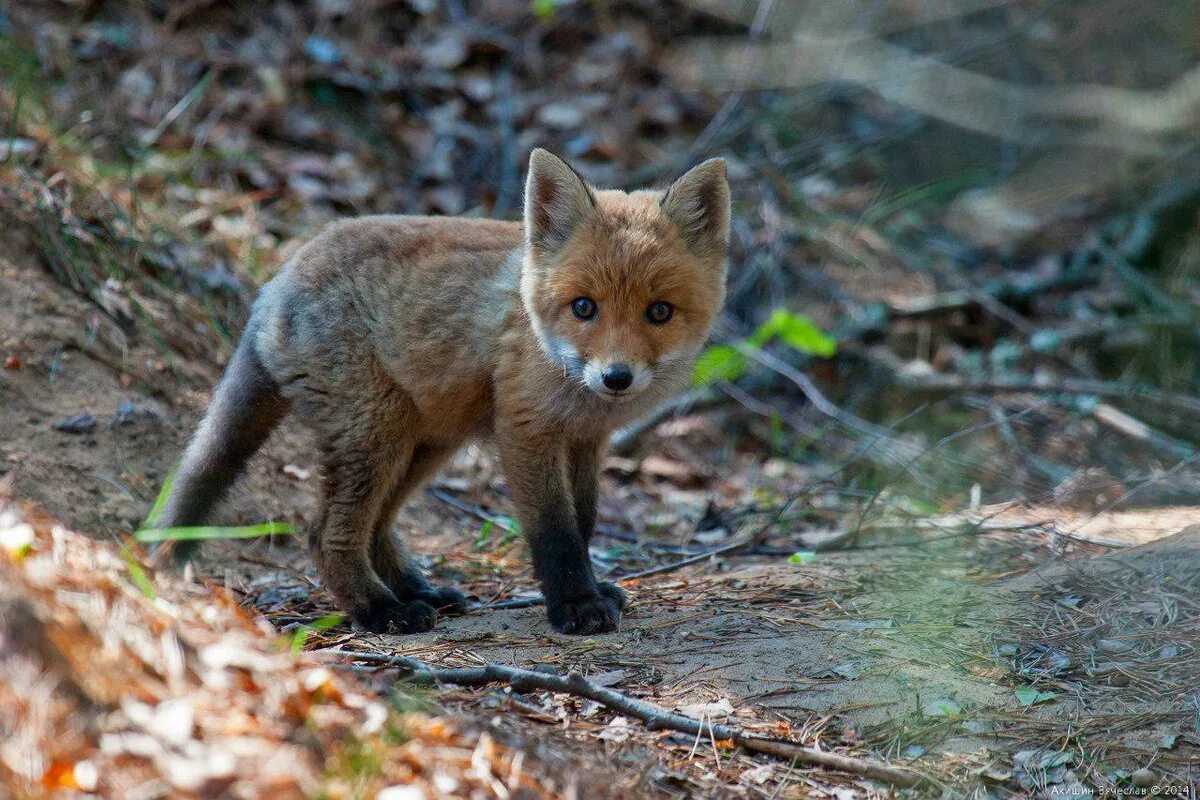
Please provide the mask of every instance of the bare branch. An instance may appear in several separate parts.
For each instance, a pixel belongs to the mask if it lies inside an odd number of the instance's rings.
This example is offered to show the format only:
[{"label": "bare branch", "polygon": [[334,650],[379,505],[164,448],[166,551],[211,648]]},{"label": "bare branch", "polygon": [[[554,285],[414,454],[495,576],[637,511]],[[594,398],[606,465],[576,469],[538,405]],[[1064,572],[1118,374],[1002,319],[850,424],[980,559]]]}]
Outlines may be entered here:
[{"label": "bare branch", "polygon": [[753,735],[733,726],[705,721],[672,712],[662,706],[625,695],[612,689],[594,684],[575,671],[563,676],[492,663],[477,668],[439,669],[413,658],[393,655],[354,652],[339,649],[319,652],[403,668],[410,671],[409,681],[429,685],[452,684],[471,686],[503,683],[520,692],[541,691],[564,693],[592,700],[612,710],[641,721],[652,730],[672,730],[691,735],[707,735],[717,740],[732,741],[750,751],[835,770],[903,787],[932,786],[932,779],[911,770],[861,758],[831,753],[784,740]]}]

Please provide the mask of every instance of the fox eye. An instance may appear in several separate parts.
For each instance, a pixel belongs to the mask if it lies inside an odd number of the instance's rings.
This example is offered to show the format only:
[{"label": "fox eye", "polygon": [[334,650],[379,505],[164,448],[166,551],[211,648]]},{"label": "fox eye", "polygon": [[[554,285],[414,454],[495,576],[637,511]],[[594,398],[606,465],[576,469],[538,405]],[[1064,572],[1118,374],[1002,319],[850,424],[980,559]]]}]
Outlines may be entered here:
[{"label": "fox eye", "polygon": [[571,307],[574,316],[581,320],[590,320],[595,316],[597,308],[595,301],[587,297],[579,297],[572,301]]},{"label": "fox eye", "polygon": [[664,324],[669,321],[672,317],[674,309],[672,305],[663,301],[656,301],[648,306],[646,313],[647,320],[653,324],[659,325]]}]

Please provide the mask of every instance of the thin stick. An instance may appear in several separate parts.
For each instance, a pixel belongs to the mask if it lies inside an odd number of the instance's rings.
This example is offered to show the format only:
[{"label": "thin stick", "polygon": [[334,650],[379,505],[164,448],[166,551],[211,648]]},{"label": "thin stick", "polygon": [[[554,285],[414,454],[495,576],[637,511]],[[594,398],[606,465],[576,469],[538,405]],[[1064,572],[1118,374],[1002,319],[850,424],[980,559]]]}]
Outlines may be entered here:
[{"label": "thin stick", "polygon": [[898,386],[912,391],[927,392],[971,392],[981,394],[1001,394],[1024,393],[1093,395],[1103,397],[1145,402],[1187,413],[1200,414],[1200,400],[1183,394],[1162,392],[1149,387],[1099,380],[1079,378],[1042,379],[1029,376],[1006,378],[975,379],[962,376],[939,373],[924,375],[908,375],[899,370],[900,365],[895,357],[876,348],[864,349],[855,348],[855,352],[863,355],[873,363],[889,371]]},{"label": "thin stick", "polygon": [[612,710],[642,721],[651,730],[671,730],[697,737],[706,733],[715,740],[730,740],[750,751],[823,767],[904,787],[932,785],[931,779],[914,771],[860,758],[822,751],[784,740],[753,735],[729,725],[707,722],[672,712],[656,704],[630,697],[614,690],[591,682],[575,671],[563,676],[492,663],[476,668],[438,669],[410,657],[335,649],[316,652],[395,666],[410,670],[409,681],[424,685],[455,684],[465,686],[478,686],[501,682],[520,692],[541,691],[564,693],[592,700]]},{"label": "thin stick", "polygon": [[633,450],[639,438],[646,432],[656,427],[668,419],[687,413],[707,408],[719,403],[721,399],[711,387],[705,386],[689,390],[665,402],[646,415],[613,432],[609,441],[611,452],[622,456]]},{"label": "thin stick", "polygon": [[725,545],[673,562],[623,575],[617,578],[618,581],[632,580],[670,572],[711,558],[750,546],[757,543],[763,531],[754,534]]},{"label": "thin stick", "polygon": [[1151,450],[1172,460],[1187,459],[1196,454],[1197,448],[1161,432],[1138,419],[1106,403],[1098,403],[1092,410],[1092,414],[1095,419],[1127,436],[1139,440]]}]

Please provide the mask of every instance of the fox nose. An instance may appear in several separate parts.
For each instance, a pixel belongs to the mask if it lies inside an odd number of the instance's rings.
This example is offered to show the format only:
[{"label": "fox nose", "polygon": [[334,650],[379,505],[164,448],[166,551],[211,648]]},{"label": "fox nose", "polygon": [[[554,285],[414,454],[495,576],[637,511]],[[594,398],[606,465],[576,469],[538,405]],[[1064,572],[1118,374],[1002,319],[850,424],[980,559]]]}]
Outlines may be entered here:
[{"label": "fox nose", "polygon": [[604,385],[609,389],[615,391],[623,391],[627,389],[632,385],[633,379],[633,373],[627,364],[616,364],[610,366],[603,371],[602,378]]}]

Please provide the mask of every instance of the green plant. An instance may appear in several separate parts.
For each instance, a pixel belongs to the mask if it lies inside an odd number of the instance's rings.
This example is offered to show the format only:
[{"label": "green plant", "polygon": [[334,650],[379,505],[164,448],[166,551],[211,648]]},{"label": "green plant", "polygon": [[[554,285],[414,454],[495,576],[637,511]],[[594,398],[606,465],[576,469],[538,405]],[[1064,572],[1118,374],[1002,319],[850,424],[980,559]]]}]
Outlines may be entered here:
[{"label": "green plant", "polygon": [[705,349],[700,355],[693,370],[693,385],[702,386],[721,381],[734,381],[747,371],[751,360],[745,351],[759,349],[776,340],[805,355],[828,358],[836,352],[836,341],[805,315],[782,309],[775,309],[767,319],[746,339],[735,343],[714,345]]},{"label": "green plant", "polygon": [[309,636],[313,633],[319,633],[335,627],[342,623],[344,618],[338,614],[330,614],[317,619],[311,623],[300,625],[291,635],[290,647],[291,653],[295,655],[302,651],[307,643]]},{"label": "green plant", "polygon": [[484,521],[474,544],[476,550],[482,549],[490,543],[494,531],[497,527],[503,532],[497,545],[502,547],[507,545],[519,537],[520,529],[518,523],[510,517],[500,515]]}]

